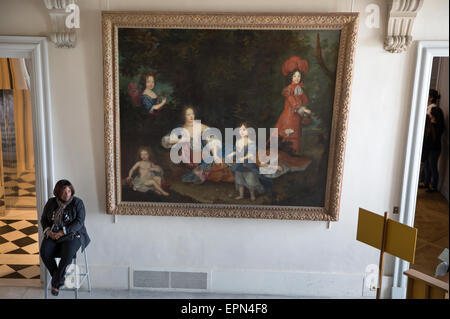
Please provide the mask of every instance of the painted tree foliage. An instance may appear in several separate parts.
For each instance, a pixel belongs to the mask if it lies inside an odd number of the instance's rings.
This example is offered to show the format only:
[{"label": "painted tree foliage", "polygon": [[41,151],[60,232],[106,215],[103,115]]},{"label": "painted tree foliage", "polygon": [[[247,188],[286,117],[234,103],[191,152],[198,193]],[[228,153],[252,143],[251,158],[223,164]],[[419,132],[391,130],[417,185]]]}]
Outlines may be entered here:
[{"label": "painted tree foliage", "polygon": [[[235,127],[240,121],[250,121],[256,127],[272,127],[281,112],[283,106],[282,89],[287,85],[286,80],[281,73],[281,65],[289,56],[297,55],[308,61],[310,68],[304,79],[304,88],[310,100],[310,106],[323,128],[328,127],[331,116],[330,110],[332,106],[334,81],[321,66],[323,62],[331,74],[335,73],[339,38],[339,31],[319,31],[227,30],[129,29],[119,29],[119,58],[121,93],[121,113],[125,116],[124,121],[129,120],[136,124],[132,127],[139,133],[154,135],[148,129],[148,119],[143,111],[133,104],[125,92],[129,81],[138,82],[139,76],[145,71],[156,71],[156,92],[168,98],[165,113],[152,128],[156,130],[173,128],[175,118],[180,118],[180,111],[185,104],[192,104],[196,106],[200,118],[207,118],[209,124],[218,128]],[[317,59],[316,36],[321,33],[321,48],[323,60]]]}]

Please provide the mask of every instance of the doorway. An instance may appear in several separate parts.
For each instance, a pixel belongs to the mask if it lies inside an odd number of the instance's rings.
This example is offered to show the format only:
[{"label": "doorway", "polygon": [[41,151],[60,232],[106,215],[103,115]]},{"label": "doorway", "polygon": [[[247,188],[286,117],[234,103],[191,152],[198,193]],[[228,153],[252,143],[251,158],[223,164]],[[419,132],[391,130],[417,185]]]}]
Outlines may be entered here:
[{"label": "doorway", "polygon": [[[438,258],[444,250],[449,247],[449,159],[448,155],[449,141],[449,123],[448,119],[449,109],[449,89],[448,85],[449,71],[449,57],[434,57],[433,61],[429,88],[436,97],[436,101],[430,101],[430,106],[436,105],[442,112],[442,119],[431,125],[430,118],[436,111],[431,114],[427,113],[424,136],[421,159],[421,166],[414,221],[414,227],[418,229],[418,233],[415,262],[409,267],[434,277],[436,268],[442,261]],[[431,179],[431,164],[436,166],[438,174]],[[429,144],[434,144],[432,150],[435,154],[429,154]],[[438,155],[438,162],[433,164],[432,158]],[[444,126],[442,133],[437,132]],[[436,144],[440,145],[440,149],[436,149]]]},{"label": "doorway", "polygon": [[[0,278],[0,286],[42,286],[45,268],[39,261],[39,255],[35,248],[31,249],[31,240],[35,240],[39,244],[43,238],[42,227],[37,226],[44,206],[52,192],[54,183],[53,172],[53,156],[50,89],[48,53],[48,46],[46,37],[0,36],[0,58],[9,58],[16,67],[23,68],[23,77],[9,73],[3,80],[22,85],[28,86],[28,93],[23,88],[22,95],[15,96],[19,101],[23,100],[23,105],[29,105],[29,108],[16,109],[14,105],[14,94],[12,105],[10,95],[2,93],[2,103],[8,102],[10,107],[3,115],[7,117],[5,133],[1,138],[9,137],[0,144],[5,146],[7,154],[0,152],[0,156],[5,157],[7,162],[15,154],[17,163],[13,168],[12,177],[5,173],[5,169],[1,165],[0,176],[0,202],[4,207],[0,211],[2,215],[1,224],[2,233],[12,233],[1,240],[0,245],[6,241],[16,244],[21,242],[24,246],[12,250],[18,252],[14,263],[9,256],[8,264],[0,264],[0,274],[10,273],[11,278]],[[19,120],[25,123],[23,129],[15,127]],[[17,205],[14,213],[8,205]],[[31,217],[26,213],[30,209],[34,210]],[[11,270],[22,275],[25,279],[13,274]],[[29,256],[19,257],[24,250]],[[14,118],[14,130],[9,123]],[[13,108],[15,112],[13,117],[10,113]],[[11,132],[14,132],[15,141],[13,141]],[[21,233],[25,235],[21,238],[17,237]],[[8,268],[4,265],[15,265]],[[30,265],[37,266],[30,269]],[[25,262],[28,258],[33,260]],[[9,71],[12,66],[8,65]]]},{"label": "doorway", "polygon": [[[416,63],[410,111],[410,116],[406,147],[400,204],[399,222],[409,226],[414,226],[415,214],[419,180],[421,157],[427,109],[427,104],[431,79],[433,60],[436,57],[449,57],[449,41],[418,41],[416,45]],[[404,299],[406,296],[407,278],[403,273],[410,268],[410,263],[395,256],[394,261],[394,268],[392,294],[392,299]]]},{"label": "doorway", "polygon": [[12,58],[0,57],[0,187],[0,279],[16,279],[27,280],[31,283],[40,283],[40,278],[38,226],[36,204],[36,178],[35,174],[31,99],[30,86],[30,60],[23,58]]}]

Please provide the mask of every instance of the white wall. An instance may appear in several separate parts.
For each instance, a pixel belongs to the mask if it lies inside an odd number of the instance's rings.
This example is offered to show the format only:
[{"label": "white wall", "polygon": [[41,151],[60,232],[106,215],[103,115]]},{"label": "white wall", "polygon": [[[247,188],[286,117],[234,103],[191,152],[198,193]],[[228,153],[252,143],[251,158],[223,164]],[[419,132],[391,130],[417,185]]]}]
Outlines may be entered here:
[{"label": "white wall", "polygon": [[[282,293],[297,295],[356,297],[361,296],[363,272],[367,264],[378,264],[379,251],[355,240],[358,206],[383,214],[399,204],[415,59],[415,43],[407,53],[397,54],[388,53],[382,49],[387,9],[383,0],[327,0],[319,1],[297,0],[224,1],[220,0],[108,1],[78,0],[81,10],[81,28],[76,49],[58,49],[49,44],[50,74],[52,92],[55,165],[55,179],[66,178],[73,182],[80,197],[84,199],[88,212],[86,223],[92,242],[88,249],[94,287],[128,287],[128,266],[144,268],[206,270],[211,272],[210,290],[220,292]],[[112,216],[105,214],[105,172],[104,157],[101,10],[145,10],[192,11],[310,12],[357,11],[361,13],[349,122],[339,222],[332,223],[329,230],[324,222],[139,216],[119,216],[114,224]],[[27,1],[0,1],[0,35],[44,35],[49,29],[49,18],[41,0]],[[414,40],[448,40],[448,0],[426,0],[414,24]],[[381,6],[381,29],[368,29],[365,25],[365,6],[375,2]],[[393,275],[393,259],[387,257],[385,275]]]},{"label": "white wall", "polygon": [[445,131],[442,137],[442,150],[438,165],[439,169],[439,188],[440,192],[444,195],[448,202],[449,199],[449,151],[448,153],[449,145],[449,58],[448,57],[444,58],[440,58],[439,71],[438,75],[437,88],[441,96],[440,105],[441,109],[443,110],[445,122]]}]

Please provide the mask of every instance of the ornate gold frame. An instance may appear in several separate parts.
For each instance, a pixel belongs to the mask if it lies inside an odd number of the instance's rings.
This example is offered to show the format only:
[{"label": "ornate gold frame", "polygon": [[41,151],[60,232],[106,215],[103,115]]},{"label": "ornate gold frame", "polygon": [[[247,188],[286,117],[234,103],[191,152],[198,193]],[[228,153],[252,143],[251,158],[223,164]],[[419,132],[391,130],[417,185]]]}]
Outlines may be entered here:
[{"label": "ornate gold frame", "polygon": [[[166,12],[142,12],[138,11],[122,12],[102,11],[104,92],[106,179],[106,210],[108,214],[153,215],[163,215],[197,217],[219,217],[309,220],[330,221],[338,221],[339,209],[344,163],[345,146],[353,72],[354,56],[357,39],[359,13],[300,13],[296,14],[240,13],[188,13]],[[117,36],[119,27],[157,28],[224,29],[257,29],[340,30],[341,34],[337,70],[328,166],[325,200],[324,207],[251,206],[247,205],[189,204],[155,203],[121,202],[120,163],[120,139],[118,73],[118,45]]]}]

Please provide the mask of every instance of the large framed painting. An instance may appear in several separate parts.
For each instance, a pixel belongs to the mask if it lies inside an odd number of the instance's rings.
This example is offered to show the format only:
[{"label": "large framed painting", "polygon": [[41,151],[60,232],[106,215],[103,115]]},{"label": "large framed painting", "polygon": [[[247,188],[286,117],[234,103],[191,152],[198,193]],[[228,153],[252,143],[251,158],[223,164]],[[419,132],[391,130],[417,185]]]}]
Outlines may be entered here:
[{"label": "large framed painting", "polygon": [[357,37],[358,13],[301,14],[137,12],[102,12],[104,72],[105,148],[106,164],[107,214],[120,214],[291,219],[338,221],[345,147],[355,47]]}]

